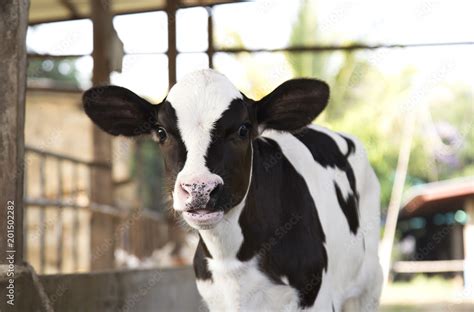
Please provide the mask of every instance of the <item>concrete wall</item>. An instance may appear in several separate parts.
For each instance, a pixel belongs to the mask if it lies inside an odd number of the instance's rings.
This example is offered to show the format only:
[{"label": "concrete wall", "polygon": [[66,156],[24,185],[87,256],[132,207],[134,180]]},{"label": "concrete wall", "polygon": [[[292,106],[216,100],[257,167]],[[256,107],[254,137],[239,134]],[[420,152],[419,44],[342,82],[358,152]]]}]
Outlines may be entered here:
[{"label": "concrete wall", "polygon": [[83,274],[42,276],[41,280],[53,306],[55,311],[96,311],[100,312],[119,311],[198,311],[201,301],[195,285],[194,273],[190,267],[181,269],[161,269],[115,271]]},{"label": "concrete wall", "polygon": [[[100,312],[119,311],[143,312],[148,311],[184,312],[189,311],[206,311],[195,286],[194,271],[189,267],[174,269],[149,269],[118,271],[63,275],[49,275],[41,276],[40,279],[55,311],[65,312],[74,311]],[[19,281],[17,291],[22,293],[14,309],[8,309],[0,304],[0,311],[40,311],[37,297],[30,283],[31,279],[24,277],[25,281]],[[5,287],[0,279],[0,287]]]}]

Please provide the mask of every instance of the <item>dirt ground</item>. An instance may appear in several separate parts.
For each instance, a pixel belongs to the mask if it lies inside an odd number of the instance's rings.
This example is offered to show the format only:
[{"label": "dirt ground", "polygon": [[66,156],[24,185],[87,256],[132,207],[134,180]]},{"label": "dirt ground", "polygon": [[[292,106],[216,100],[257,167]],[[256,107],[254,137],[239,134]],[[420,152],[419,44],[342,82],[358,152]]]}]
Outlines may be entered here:
[{"label": "dirt ground", "polygon": [[380,312],[389,312],[455,312],[474,311],[474,294],[468,292],[463,287],[461,278],[453,279],[444,279],[440,277],[433,277],[429,278],[420,275],[407,282],[397,282],[389,284],[382,295],[381,306]]}]

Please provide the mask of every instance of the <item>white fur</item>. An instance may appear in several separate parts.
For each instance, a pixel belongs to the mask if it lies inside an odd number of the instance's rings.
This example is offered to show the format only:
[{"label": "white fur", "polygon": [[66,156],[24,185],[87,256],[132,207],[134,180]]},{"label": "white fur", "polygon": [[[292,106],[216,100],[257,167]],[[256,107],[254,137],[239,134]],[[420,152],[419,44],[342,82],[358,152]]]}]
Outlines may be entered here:
[{"label": "white fur", "polygon": [[228,109],[233,99],[242,98],[241,94],[230,82],[226,77],[210,69],[193,72],[187,75],[178,83],[172,87],[167,97],[167,99],[175,110],[177,117],[177,125],[186,148],[187,152],[187,158],[183,168],[177,177],[173,194],[173,205],[176,210],[184,210],[185,204],[182,196],[178,196],[180,183],[197,178],[204,180],[222,181],[222,179],[211,173],[205,164],[205,157],[211,141],[211,132],[217,120],[221,117],[223,112]]},{"label": "white fur", "polygon": [[[363,147],[356,139],[352,138],[356,145],[356,154],[349,157],[349,161],[354,170],[360,197],[360,227],[356,237],[350,231],[349,226],[337,200],[334,190],[333,181],[337,182],[344,194],[348,194],[350,190],[346,175],[335,169],[327,169],[315,162],[311,153],[303,143],[290,134],[270,130],[266,130],[263,135],[276,141],[280,146],[285,156],[306,182],[316,207],[326,238],[326,248],[328,255],[328,271],[324,273],[321,288],[312,310],[317,311],[330,311],[333,303],[337,312],[341,310],[343,303],[350,298],[359,297],[359,301],[368,302],[377,301],[380,293],[380,269],[377,253],[379,237],[379,189],[378,182],[367,160]],[[347,152],[348,148],[347,143],[338,134],[319,126],[312,125],[311,128],[326,133],[334,139],[343,153]],[[378,308],[373,302],[370,306],[363,307],[368,311],[374,311]],[[364,253],[362,235],[365,241],[366,250]]]},{"label": "white fur", "polygon": [[221,260],[217,260],[209,259],[209,267],[213,274],[213,281],[197,281],[198,289],[205,301],[211,311],[294,311],[298,309],[298,299],[296,290],[288,286],[282,285],[277,285],[272,282],[263,274],[258,269],[257,259],[253,259],[246,262],[241,262],[237,260],[227,260],[224,265]]}]

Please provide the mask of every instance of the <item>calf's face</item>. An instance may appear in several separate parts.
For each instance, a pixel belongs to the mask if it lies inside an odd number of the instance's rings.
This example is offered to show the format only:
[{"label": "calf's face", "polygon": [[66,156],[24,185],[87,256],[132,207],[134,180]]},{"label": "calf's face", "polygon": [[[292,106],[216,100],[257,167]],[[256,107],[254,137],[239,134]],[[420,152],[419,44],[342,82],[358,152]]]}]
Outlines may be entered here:
[{"label": "calf's face", "polygon": [[86,114],[103,130],[113,135],[132,136],[150,134],[160,147],[164,159],[168,191],[173,200],[173,208],[182,214],[185,221],[191,226],[199,230],[210,229],[217,225],[225,216],[225,214],[244,200],[250,186],[253,156],[252,142],[263,129],[269,128],[282,131],[297,131],[311,122],[326,106],[329,95],[329,90],[326,84],[318,80],[298,79],[287,81],[261,100],[254,101],[247,98],[233,86],[229,80],[222,75],[212,70],[202,70],[187,75],[171,89],[167,97],[159,105],[153,105],[126,89],[114,86],[98,87],[88,90],[82,98]]}]

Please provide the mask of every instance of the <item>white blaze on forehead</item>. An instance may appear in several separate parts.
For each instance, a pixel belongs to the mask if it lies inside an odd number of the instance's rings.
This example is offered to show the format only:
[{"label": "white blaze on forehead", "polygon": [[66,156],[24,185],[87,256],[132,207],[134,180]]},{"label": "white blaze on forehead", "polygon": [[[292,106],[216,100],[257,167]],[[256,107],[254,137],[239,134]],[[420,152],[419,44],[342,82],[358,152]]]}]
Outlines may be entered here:
[{"label": "white blaze on forehead", "polygon": [[221,117],[223,112],[228,109],[232,101],[237,98],[241,99],[242,95],[225,76],[211,69],[207,69],[194,72],[187,75],[170,89],[167,99],[175,110],[177,118],[177,125],[187,150],[187,160],[182,172],[196,173],[204,171],[208,171],[205,167],[205,159],[206,153],[211,141],[211,132],[216,121]]}]

